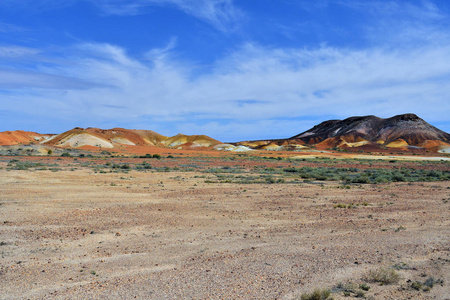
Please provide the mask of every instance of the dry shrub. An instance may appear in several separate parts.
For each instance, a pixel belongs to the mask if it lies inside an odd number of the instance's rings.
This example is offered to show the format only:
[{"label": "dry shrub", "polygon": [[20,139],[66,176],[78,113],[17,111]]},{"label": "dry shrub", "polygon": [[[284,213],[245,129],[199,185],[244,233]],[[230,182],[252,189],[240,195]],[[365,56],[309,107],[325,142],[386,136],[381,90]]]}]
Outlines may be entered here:
[{"label": "dry shrub", "polygon": [[387,268],[377,268],[379,269],[369,271],[369,273],[363,279],[368,282],[373,282],[378,283],[382,285],[385,285],[397,283],[400,279],[400,275],[393,269]]},{"label": "dry shrub", "polygon": [[311,293],[306,293],[302,294],[300,299],[303,300],[325,300],[332,299],[330,296],[331,293],[329,289],[323,289],[317,288]]}]

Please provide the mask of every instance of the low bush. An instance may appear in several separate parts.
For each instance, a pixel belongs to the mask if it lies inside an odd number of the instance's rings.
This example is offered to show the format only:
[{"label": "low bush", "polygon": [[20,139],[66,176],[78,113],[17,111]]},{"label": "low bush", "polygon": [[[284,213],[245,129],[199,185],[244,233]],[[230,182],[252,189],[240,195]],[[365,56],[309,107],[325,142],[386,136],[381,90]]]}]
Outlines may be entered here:
[{"label": "low bush", "polygon": [[323,289],[317,288],[311,293],[303,293],[300,298],[302,300],[324,300],[331,299],[331,293],[329,289]]},{"label": "low bush", "polygon": [[381,285],[387,285],[396,283],[400,280],[400,276],[394,269],[384,268],[377,268],[379,269],[369,271],[369,273],[365,276],[364,280],[368,282],[371,282],[378,283]]}]

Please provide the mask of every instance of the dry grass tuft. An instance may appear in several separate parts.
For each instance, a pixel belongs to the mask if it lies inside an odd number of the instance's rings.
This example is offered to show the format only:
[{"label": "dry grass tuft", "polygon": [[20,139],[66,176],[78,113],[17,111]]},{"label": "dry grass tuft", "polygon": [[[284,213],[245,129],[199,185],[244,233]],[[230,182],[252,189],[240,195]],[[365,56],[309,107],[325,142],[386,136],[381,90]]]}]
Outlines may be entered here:
[{"label": "dry grass tuft", "polygon": [[300,299],[303,300],[331,300],[332,298],[330,297],[331,293],[329,289],[323,289],[317,288],[311,293],[304,293],[302,294]]},{"label": "dry grass tuft", "polygon": [[369,271],[369,272],[363,279],[368,282],[373,282],[378,283],[382,285],[385,285],[397,283],[400,279],[400,275],[393,269],[387,268],[377,268],[379,269]]}]

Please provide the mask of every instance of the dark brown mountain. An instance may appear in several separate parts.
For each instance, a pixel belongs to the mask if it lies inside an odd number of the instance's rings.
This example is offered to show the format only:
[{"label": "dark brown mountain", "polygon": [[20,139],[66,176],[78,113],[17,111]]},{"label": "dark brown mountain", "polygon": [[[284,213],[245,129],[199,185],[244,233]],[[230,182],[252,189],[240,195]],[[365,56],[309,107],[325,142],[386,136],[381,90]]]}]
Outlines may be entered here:
[{"label": "dark brown mountain", "polygon": [[374,116],[351,117],[343,120],[332,120],[323,122],[304,132],[290,138],[291,139],[299,139],[307,143],[318,143],[330,138],[341,137],[352,137],[355,141],[361,139],[379,143],[388,144],[397,140],[401,139],[408,143],[408,145],[419,146],[424,142],[428,140],[435,140],[450,143],[450,134],[447,133],[429,124],[414,114],[404,114],[385,119]]},{"label": "dark brown mountain", "polygon": [[450,134],[447,133],[431,125],[414,114],[408,113],[385,119],[371,115],[350,117],[343,120],[331,120],[325,121],[304,132],[287,139],[264,141],[241,142],[239,144],[248,146],[257,145],[257,148],[266,149],[270,144],[270,149],[275,150],[276,147],[292,148],[293,145],[313,146],[319,148],[331,148],[336,147],[341,148],[379,146],[394,148],[422,147],[428,149],[440,150],[441,147],[450,147]]}]

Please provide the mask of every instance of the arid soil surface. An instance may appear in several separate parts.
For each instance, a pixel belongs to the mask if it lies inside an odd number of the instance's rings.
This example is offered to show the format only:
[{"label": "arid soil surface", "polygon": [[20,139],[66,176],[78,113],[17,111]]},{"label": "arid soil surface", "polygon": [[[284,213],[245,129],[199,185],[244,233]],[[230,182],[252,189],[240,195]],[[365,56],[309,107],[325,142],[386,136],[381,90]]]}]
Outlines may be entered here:
[{"label": "arid soil surface", "polygon": [[[150,170],[144,172],[131,169],[123,172],[98,172],[93,165],[67,158],[52,161],[47,158],[18,158],[24,161],[57,163],[60,168],[52,170],[8,170],[9,157],[2,157],[0,161],[0,299],[300,299],[301,294],[319,288],[330,288],[333,299],[347,299],[339,286],[359,285],[370,270],[381,268],[393,270],[401,276],[397,283],[385,285],[369,282],[363,297],[374,299],[450,299],[450,181],[344,185],[340,182],[256,183],[208,183],[209,175],[196,168],[166,172]],[[243,168],[252,168],[259,163],[271,168],[284,162],[237,161],[203,162],[199,159],[196,164],[231,166],[238,164]],[[186,159],[152,161],[152,165],[171,166],[195,164]],[[411,287],[414,282],[424,282],[431,277],[434,284],[428,289]],[[381,163],[387,168],[411,166],[415,162]],[[436,166],[445,172],[450,169],[450,164],[444,162]],[[418,168],[432,168],[417,162]]]}]

